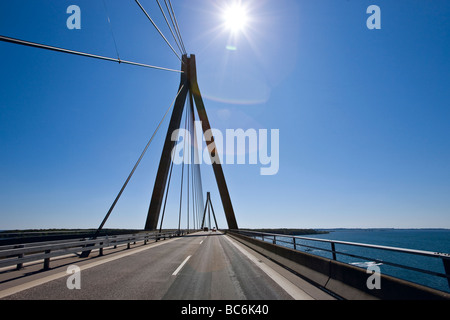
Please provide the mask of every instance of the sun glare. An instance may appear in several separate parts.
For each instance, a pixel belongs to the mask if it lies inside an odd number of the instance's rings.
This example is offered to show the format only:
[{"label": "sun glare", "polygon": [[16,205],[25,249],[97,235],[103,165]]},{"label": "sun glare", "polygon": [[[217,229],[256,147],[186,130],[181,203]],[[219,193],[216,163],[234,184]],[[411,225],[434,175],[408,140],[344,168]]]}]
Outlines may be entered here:
[{"label": "sun glare", "polygon": [[225,27],[233,33],[236,33],[244,31],[247,25],[248,21],[248,15],[246,7],[239,3],[234,3],[225,9],[223,16],[224,23]]}]

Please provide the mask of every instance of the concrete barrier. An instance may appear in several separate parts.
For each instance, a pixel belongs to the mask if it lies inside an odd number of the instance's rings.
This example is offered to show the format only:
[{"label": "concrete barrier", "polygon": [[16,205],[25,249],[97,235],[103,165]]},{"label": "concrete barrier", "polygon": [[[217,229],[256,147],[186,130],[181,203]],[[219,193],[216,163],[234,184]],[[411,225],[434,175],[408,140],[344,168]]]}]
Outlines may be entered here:
[{"label": "concrete barrier", "polygon": [[228,235],[247,246],[285,267],[293,271],[314,284],[327,290],[344,299],[351,300],[450,300],[450,294],[448,293],[382,274],[380,275],[381,283],[381,289],[369,289],[367,285],[367,280],[371,275],[364,269],[337,261],[310,254],[252,238],[233,232],[227,232]]}]

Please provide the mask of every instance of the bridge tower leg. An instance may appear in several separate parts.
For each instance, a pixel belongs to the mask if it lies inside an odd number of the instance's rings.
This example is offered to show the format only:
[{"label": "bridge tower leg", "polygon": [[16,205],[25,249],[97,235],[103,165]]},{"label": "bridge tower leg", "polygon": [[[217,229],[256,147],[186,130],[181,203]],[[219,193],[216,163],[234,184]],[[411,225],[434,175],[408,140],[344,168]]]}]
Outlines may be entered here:
[{"label": "bridge tower leg", "polygon": [[[201,229],[203,229],[205,225],[206,216],[206,212],[208,208],[209,217],[209,221],[211,225],[210,210],[211,210],[213,214],[213,216],[217,230],[219,229],[215,214],[212,204],[210,196],[210,192],[207,192],[207,199],[205,203],[204,213],[203,215]],[[210,225],[209,226],[210,228]]]},{"label": "bridge tower leg", "polygon": [[157,174],[154,186],[145,226],[145,230],[150,231],[156,230],[158,222],[165,189],[171,162],[171,153],[176,143],[171,138],[174,131],[180,128],[180,124],[189,87],[189,83],[188,74],[189,70],[188,65],[188,59],[186,55],[183,55],[182,72],[179,89],[180,93],[176,99],[165,141]]},{"label": "bridge tower leg", "polygon": [[145,230],[150,231],[156,230],[163,200],[165,188],[172,159],[171,154],[176,142],[171,139],[173,131],[180,129],[180,124],[188,92],[192,93],[200,120],[210,156],[212,161],[212,165],[221,198],[229,229],[238,229],[238,227],[221,163],[217,161],[218,157],[216,154],[216,145],[213,137],[206,136],[212,131],[197,81],[196,62],[194,54],[188,58],[185,54],[183,57],[182,70],[183,72],[181,77],[180,86],[181,91],[175,103],[174,109],[166,137],[156,178],[145,226]]}]

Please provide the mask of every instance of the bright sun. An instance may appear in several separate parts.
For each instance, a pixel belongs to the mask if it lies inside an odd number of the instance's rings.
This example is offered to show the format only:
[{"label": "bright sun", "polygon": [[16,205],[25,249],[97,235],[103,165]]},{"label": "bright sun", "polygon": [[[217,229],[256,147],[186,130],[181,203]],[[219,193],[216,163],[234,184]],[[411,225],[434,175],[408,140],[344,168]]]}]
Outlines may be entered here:
[{"label": "bright sun", "polygon": [[244,31],[247,25],[248,21],[248,13],[246,7],[239,3],[234,3],[225,9],[223,16],[224,22],[225,27],[233,33],[236,33]]}]

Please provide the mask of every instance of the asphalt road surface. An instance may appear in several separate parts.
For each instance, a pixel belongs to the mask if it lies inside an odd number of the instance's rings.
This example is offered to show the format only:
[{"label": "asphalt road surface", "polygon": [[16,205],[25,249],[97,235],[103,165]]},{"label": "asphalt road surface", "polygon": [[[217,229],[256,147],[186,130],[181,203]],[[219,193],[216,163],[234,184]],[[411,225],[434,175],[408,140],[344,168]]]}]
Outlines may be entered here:
[{"label": "asphalt road surface", "polygon": [[138,300],[269,300],[313,299],[312,295],[299,288],[249,249],[235,240],[219,232],[200,232],[188,236],[163,241],[79,263],[75,260],[74,264],[80,267],[79,278],[79,289],[69,289],[67,284],[69,280],[74,283],[73,276],[66,273],[66,266],[52,273],[42,273],[30,280],[22,279],[19,285],[11,281],[0,284],[0,298],[4,299],[49,300],[67,300],[71,299],[88,300],[125,300],[129,299]]}]

